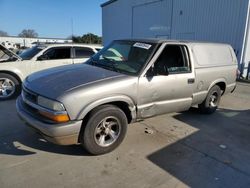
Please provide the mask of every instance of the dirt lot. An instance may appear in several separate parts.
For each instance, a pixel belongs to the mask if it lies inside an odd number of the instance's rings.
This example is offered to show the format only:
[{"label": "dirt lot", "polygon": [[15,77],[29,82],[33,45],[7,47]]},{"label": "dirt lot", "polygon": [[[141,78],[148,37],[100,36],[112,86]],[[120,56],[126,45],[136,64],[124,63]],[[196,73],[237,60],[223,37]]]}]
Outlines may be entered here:
[{"label": "dirt lot", "polygon": [[[113,188],[120,187],[138,188],[149,187],[200,187],[250,187],[250,84],[238,83],[237,90],[232,94],[223,97],[219,110],[214,115],[200,115],[195,107],[187,112],[170,114],[152,118],[142,122],[130,125],[126,139],[118,149],[109,154],[101,156],[90,156],[79,146],[58,146],[47,142],[27,128],[17,117],[15,109],[15,101],[0,102],[0,187],[39,187],[102,187]],[[150,133],[145,133],[148,129]]]}]

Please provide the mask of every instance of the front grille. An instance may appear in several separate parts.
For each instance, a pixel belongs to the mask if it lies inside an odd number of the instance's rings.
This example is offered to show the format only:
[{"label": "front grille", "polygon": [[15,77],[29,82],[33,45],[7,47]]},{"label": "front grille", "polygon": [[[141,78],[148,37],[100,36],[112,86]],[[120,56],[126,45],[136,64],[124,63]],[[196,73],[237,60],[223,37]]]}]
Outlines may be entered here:
[{"label": "front grille", "polygon": [[26,110],[33,114],[38,114],[38,110],[31,106],[25,102],[23,100],[23,104]]},{"label": "front grille", "polygon": [[25,88],[23,88],[22,95],[24,99],[29,101],[30,102],[35,103],[33,104],[37,104],[37,95],[31,92]]},{"label": "front grille", "polygon": [[28,114],[29,114],[33,117],[43,122],[51,124],[54,124],[54,122],[46,118],[39,113],[39,109],[36,107],[38,107],[37,103],[37,99],[38,95],[32,92],[25,88],[23,88],[22,93],[22,104]]},{"label": "front grille", "polygon": [[25,106],[28,111],[34,113],[35,115],[38,111],[37,109],[33,107],[33,103],[35,106],[37,103],[37,97],[38,95],[34,93],[23,87],[22,94],[22,96],[23,102]]}]

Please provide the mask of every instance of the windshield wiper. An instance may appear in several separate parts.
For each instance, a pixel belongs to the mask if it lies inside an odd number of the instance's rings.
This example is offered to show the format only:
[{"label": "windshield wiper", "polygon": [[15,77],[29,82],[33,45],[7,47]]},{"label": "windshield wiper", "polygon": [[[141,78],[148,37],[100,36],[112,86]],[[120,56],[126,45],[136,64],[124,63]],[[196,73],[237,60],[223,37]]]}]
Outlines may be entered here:
[{"label": "windshield wiper", "polygon": [[104,56],[102,56],[104,60],[108,61],[110,63],[108,64],[100,63],[100,62],[92,57],[90,58],[90,62],[88,64],[95,66],[101,67],[103,68],[117,72],[120,72],[120,70],[115,67],[115,61],[112,59],[110,59]]},{"label": "windshield wiper", "polygon": [[102,56],[103,59],[109,62],[112,68],[115,72],[120,72],[120,70],[115,67],[116,64],[114,59],[109,58],[105,56]]}]

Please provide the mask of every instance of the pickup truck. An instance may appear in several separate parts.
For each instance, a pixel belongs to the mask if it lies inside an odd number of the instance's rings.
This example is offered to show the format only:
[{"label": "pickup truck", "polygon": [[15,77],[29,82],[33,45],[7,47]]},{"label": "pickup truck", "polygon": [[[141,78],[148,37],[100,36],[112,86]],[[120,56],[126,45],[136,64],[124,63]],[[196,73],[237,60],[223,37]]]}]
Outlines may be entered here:
[{"label": "pickup truck", "polygon": [[231,46],[226,44],[161,40],[155,39],[142,39],[140,40],[116,40],[96,54],[85,63],[54,68],[39,72],[28,76],[23,83],[23,90],[21,95],[17,100],[16,105],[19,116],[31,127],[40,133],[49,141],[63,145],[81,144],[90,153],[96,155],[111,152],[124,140],[128,124],[151,117],[167,113],[184,111],[197,104],[202,113],[210,114],[216,111],[222,95],[233,92],[236,86],[237,60]]},{"label": "pickup truck", "polygon": [[54,43],[52,44],[40,44],[24,51],[24,52],[18,55],[7,49],[7,48],[0,44],[0,100],[6,100],[14,97],[20,94],[22,81],[24,80],[26,76],[30,74],[41,70],[64,65],[77,63],[81,63],[87,60],[91,56],[98,52],[97,51],[101,49],[101,46],[96,45],[74,44],[68,44],[70,43],[62,44]]}]

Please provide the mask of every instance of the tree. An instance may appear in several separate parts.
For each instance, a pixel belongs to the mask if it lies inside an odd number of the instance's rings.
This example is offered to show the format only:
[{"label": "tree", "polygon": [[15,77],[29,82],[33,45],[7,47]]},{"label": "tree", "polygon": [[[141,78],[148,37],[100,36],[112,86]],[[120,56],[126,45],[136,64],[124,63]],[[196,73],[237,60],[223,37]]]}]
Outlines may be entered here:
[{"label": "tree", "polygon": [[78,36],[72,36],[72,38],[73,42],[78,43],[94,44],[101,44],[102,42],[102,38],[96,35],[91,33],[86,33],[88,34],[84,34],[82,37]]},{"label": "tree", "polygon": [[5,37],[3,36],[8,36],[8,33],[4,31],[0,30],[0,36]]},{"label": "tree", "polygon": [[37,38],[38,37],[38,33],[36,32],[34,31],[36,30],[30,29],[26,29],[22,30],[22,32],[17,36],[21,37],[30,38]]}]

